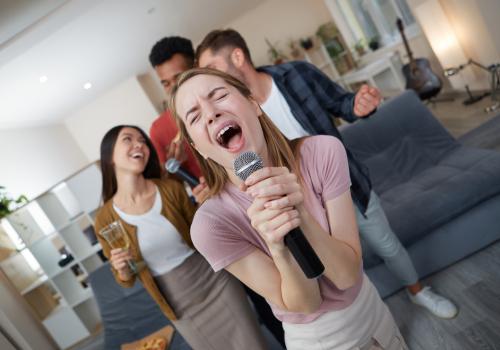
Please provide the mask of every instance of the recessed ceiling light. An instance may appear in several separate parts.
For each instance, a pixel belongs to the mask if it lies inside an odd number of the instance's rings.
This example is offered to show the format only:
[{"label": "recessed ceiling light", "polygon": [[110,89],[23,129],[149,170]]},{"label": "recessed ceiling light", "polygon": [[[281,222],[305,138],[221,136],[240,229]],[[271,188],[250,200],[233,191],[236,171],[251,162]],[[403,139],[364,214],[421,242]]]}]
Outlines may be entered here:
[{"label": "recessed ceiling light", "polygon": [[48,78],[48,77],[44,75],[39,78],[40,83],[44,83],[47,82]]},{"label": "recessed ceiling light", "polygon": [[83,88],[87,90],[91,88],[92,86],[93,85],[89,82],[88,82],[84,84],[83,87]]}]

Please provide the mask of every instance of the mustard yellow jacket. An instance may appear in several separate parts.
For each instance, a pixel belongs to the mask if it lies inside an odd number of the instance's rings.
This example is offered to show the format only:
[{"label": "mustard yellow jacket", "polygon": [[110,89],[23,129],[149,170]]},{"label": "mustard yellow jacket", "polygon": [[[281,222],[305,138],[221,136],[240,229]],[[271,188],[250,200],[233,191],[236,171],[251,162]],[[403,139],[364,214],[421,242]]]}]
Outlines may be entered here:
[{"label": "mustard yellow jacket", "polygon": [[[112,200],[108,200],[99,210],[96,216],[95,223],[95,231],[102,247],[104,255],[109,259],[111,249],[107,242],[99,235],[99,231],[104,227],[114,221],[120,220],[130,240],[130,251],[134,260],[137,264],[146,266],[136,275],[143,284],[145,288],[167,317],[172,320],[176,320],[177,318],[173,310],[159,290],[150,271],[145,263],[140,251],[137,236],[137,230],[136,226],[130,225],[123,221],[113,207]],[[196,209],[195,205],[191,202],[182,184],[176,180],[167,178],[168,179],[152,179],[159,191],[162,202],[162,213],[174,226],[183,239],[190,247],[194,249],[190,236],[190,226]],[[121,281],[116,270],[111,267],[113,273],[118,284],[124,287],[132,287],[136,279],[135,274],[129,281]]]}]

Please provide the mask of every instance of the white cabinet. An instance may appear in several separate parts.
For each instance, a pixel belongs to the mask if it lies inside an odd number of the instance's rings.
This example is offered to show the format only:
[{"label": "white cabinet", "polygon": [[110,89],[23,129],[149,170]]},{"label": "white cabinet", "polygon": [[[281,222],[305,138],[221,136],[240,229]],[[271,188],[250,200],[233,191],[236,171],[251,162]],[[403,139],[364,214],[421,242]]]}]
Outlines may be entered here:
[{"label": "white cabinet", "polygon": [[32,307],[34,311],[60,348],[65,349],[84,339],[97,330],[101,323],[97,305],[87,279],[89,274],[103,264],[101,249],[93,231],[93,213],[99,208],[101,189],[101,174],[96,164],[92,164],[60,183],[2,220],[1,224],[16,250],[0,262],[0,266],[20,293]]},{"label": "white cabinet", "polygon": [[360,84],[366,83],[377,88],[382,91],[384,96],[390,96],[398,94],[405,90],[405,79],[402,73],[402,63],[399,54],[397,53],[390,53],[382,56],[376,60],[365,64],[355,71],[345,74],[342,78],[346,86],[350,89],[356,91]]}]

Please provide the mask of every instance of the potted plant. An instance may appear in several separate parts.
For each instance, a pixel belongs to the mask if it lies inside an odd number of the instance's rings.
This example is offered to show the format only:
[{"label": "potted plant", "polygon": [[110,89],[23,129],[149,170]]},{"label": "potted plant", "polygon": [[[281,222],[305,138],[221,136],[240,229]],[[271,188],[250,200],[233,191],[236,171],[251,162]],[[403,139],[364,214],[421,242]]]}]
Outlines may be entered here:
[{"label": "potted plant", "polygon": [[357,52],[358,56],[362,56],[366,53],[365,48],[364,41],[363,39],[359,39],[354,46],[355,51]]},{"label": "potted plant", "polygon": [[293,40],[290,40],[289,43],[290,54],[293,59],[297,60],[301,58],[302,54],[300,49],[297,44],[297,41]]},{"label": "potted plant", "polygon": [[329,42],[330,40],[335,38],[338,36],[339,32],[337,28],[333,22],[329,22],[319,26],[319,27],[316,33],[317,36],[325,43]]},{"label": "potted plant", "polygon": [[[14,199],[7,195],[5,188],[6,187],[0,186],[0,220],[11,213],[19,206],[29,201],[23,194],[16,199]],[[2,226],[0,224],[0,261],[4,260],[17,250],[14,245],[3,230]]]},{"label": "potted plant", "polygon": [[368,45],[372,51],[373,51],[377,50],[380,46],[379,38],[376,34],[376,36],[372,37],[369,41]]},{"label": "potted plant", "polygon": [[19,196],[16,200],[7,195],[6,190],[5,192],[5,187],[1,186],[0,187],[0,219],[8,215],[18,207],[23,204],[27,203],[28,201],[27,197],[24,195]]},{"label": "potted plant", "polygon": [[268,46],[268,55],[270,59],[273,64],[280,64],[284,62],[287,58],[281,51],[266,38],[265,40]]},{"label": "potted plant", "polygon": [[309,37],[301,39],[300,40],[300,44],[303,49],[307,51],[308,50],[312,48],[314,44],[312,39]]}]

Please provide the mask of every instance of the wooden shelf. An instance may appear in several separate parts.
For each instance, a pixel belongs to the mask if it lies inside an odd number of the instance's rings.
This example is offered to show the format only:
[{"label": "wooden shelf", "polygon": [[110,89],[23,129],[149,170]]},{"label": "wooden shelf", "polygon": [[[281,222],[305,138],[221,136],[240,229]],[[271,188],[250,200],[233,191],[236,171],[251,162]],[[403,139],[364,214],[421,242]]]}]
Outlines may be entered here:
[{"label": "wooden shelf", "polygon": [[21,252],[28,249],[26,246],[20,250],[16,251],[13,251],[9,256],[5,258],[1,261],[0,262],[0,267],[1,267],[7,264],[9,261],[10,260],[14,258],[20,254],[21,254]]},{"label": "wooden shelf", "polygon": [[31,291],[35,289],[43,284],[49,280],[47,279],[49,279],[47,275],[43,275],[32,284],[31,285],[20,292],[23,296]]}]

